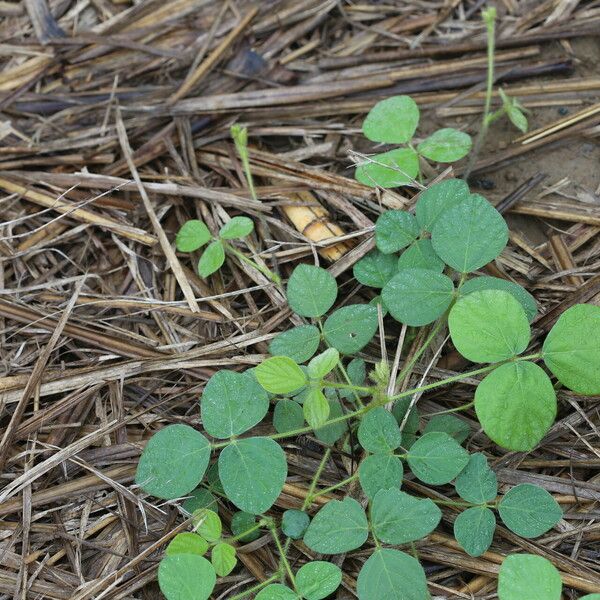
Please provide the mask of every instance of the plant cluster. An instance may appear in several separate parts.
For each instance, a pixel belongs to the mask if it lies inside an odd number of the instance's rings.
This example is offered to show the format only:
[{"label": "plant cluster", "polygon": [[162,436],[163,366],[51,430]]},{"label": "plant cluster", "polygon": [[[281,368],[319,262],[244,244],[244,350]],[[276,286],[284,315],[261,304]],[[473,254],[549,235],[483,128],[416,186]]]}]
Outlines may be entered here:
[{"label": "plant cluster", "polygon": [[[314,553],[333,555],[359,550],[370,538],[374,549],[361,568],[356,584],[359,600],[426,600],[430,595],[414,543],[432,533],[443,516],[439,506],[449,504],[459,512],[454,521],[454,536],[468,554],[478,557],[491,546],[498,517],[507,528],[526,539],[543,535],[561,519],[562,509],[545,489],[529,484],[516,485],[498,497],[497,478],[483,453],[469,453],[462,444],[471,432],[465,422],[452,414],[420,415],[416,401],[422,392],[483,375],[467,408],[473,406],[484,431],[499,447],[520,451],[531,451],[551,428],[557,412],[556,387],[563,385],[580,394],[599,394],[600,307],[576,304],[563,313],[547,336],[540,351],[526,354],[531,338],[530,323],[536,315],[536,302],[523,288],[511,282],[472,274],[499,255],[507,242],[508,230],[503,218],[484,197],[470,193],[466,183],[448,179],[419,194],[415,214],[392,210],[381,215],[375,226],[376,249],[355,264],[354,274],[360,283],[381,289],[380,308],[374,304],[347,304],[332,311],[338,297],[337,282],[327,270],[307,264],[296,266],[287,283],[288,306],[307,322],[277,335],[270,343],[271,356],[246,372],[219,370],[208,380],[200,401],[201,420],[206,435],[182,423],[165,427],[149,440],[140,460],[135,481],[149,494],[168,500],[189,496],[183,507],[192,514],[194,532],[176,535],[159,567],[159,584],[168,600],[205,600],[211,595],[217,577],[229,573],[235,564],[235,544],[262,532],[271,535],[279,552],[279,567],[268,580],[234,597],[253,595],[259,600],[320,600],[338,588],[343,575],[337,566],[316,559],[293,571],[287,555],[292,540],[300,540]],[[287,475],[286,456],[278,441],[304,434],[313,435],[327,447],[301,508],[278,514],[269,512],[282,491]],[[369,366],[357,354],[378,334],[380,309],[409,327],[429,326],[429,336],[390,385],[390,365],[385,360]],[[416,361],[446,325],[454,348],[468,361],[481,364],[467,372],[400,392],[392,391],[408,377]],[[500,600],[558,599],[556,577],[545,597],[532,591],[548,569],[535,557],[517,555],[505,561],[499,577]],[[357,471],[336,485],[323,489],[318,482],[335,446],[361,459]],[[454,485],[455,499],[420,498],[401,489],[406,469],[427,486]],[[215,496],[236,507],[229,538],[223,538]],[[273,432],[258,434],[254,429],[269,415],[272,420]],[[334,494],[311,518],[314,499]],[[354,497],[335,497],[348,485]]]}]

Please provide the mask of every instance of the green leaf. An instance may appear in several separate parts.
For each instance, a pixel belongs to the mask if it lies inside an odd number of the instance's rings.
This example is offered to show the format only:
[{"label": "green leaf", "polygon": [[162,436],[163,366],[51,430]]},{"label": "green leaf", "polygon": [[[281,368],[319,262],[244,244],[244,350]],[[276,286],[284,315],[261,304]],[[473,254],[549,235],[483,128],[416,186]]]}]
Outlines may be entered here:
[{"label": "green leaf", "polygon": [[187,495],[189,496],[182,505],[183,510],[190,515],[196,511],[204,508],[208,508],[217,511],[218,507],[218,503],[216,497],[207,489],[203,487],[198,487]]},{"label": "green leaf", "polygon": [[273,416],[273,425],[278,434],[296,430],[303,427],[304,423],[303,409],[296,401],[287,399],[281,399],[275,406]]},{"label": "green leaf", "polygon": [[195,533],[185,532],[176,535],[169,544],[165,551],[166,555],[169,556],[179,554],[193,554],[201,556],[205,554],[208,550],[209,546],[208,541]]},{"label": "green leaf", "polygon": [[[224,495],[224,491],[219,475],[218,463],[214,462],[208,469],[206,475],[207,484],[209,490],[215,494],[220,495]],[[215,507],[215,513],[217,510]]]},{"label": "green leaf", "polygon": [[[414,435],[419,430],[420,422],[420,418],[418,410],[414,405],[402,431],[404,448],[407,448],[405,439],[407,434]],[[397,422],[400,425],[403,421],[407,411],[410,408],[411,400],[410,396],[405,398],[402,398],[396,401],[393,406],[391,411]]]},{"label": "green leaf", "polygon": [[497,477],[488,464],[487,458],[481,453],[474,453],[470,455],[468,464],[456,479],[455,484],[456,490],[460,497],[469,502],[477,504],[482,504],[494,501],[498,493]]},{"label": "green leaf", "polygon": [[508,118],[521,132],[526,133],[528,128],[528,123],[527,118],[522,111],[522,107],[516,98],[509,97],[501,88],[498,90],[502,100],[504,109]]},{"label": "green leaf", "polygon": [[377,249],[370,252],[355,264],[353,269],[353,273],[358,282],[364,285],[376,288],[382,288],[397,271],[397,261],[395,256],[391,254],[385,254]]},{"label": "green leaf", "polygon": [[220,539],[222,531],[222,525],[220,517],[215,511],[208,509],[201,509],[194,512],[192,520],[194,529],[198,534],[209,542],[215,542]]},{"label": "green leaf", "polygon": [[284,356],[276,356],[265,360],[255,368],[255,375],[260,385],[267,391],[277,394],[285,394],[293,392],[299,389],[308,382],[306,374],[291,358]]},{"label": "green leaf", "polygon": [[511,281],[489,276],[480,276],[466,281],[461,287],[459,291],[461,295],[466,295],[476,291],[488,289],[502,290],[512,294],[515,299],[519,301],[525,311],[529,322],[532,322],[537,313],[537,307],[536,300],[521,286]]},{"label": "green leaf", "polygon": [[499,570],[498,587],[498,594],[499,600],[561,600],[562,582],[558,571],[551,562],[541,556],[526,554],[511,554],[504,560]]},{"label": "green leaf", "polygon": [[353,358],[348,364],[346,369],[348,377],[353,385],[360,386],[364,386],[366,378],[366,364],[364,359],[358,358]]},{"label": "green leaf", "polygon": [[325,314],[335,302],[338,290],[334,277],[324,269],[306,264],[301,264],[296,267],[289,278],[287,286],[287,297],[289,306],[296,314],[306,317],[319,317]]},{"label": "green leaf", "polygon": [[434,415],[427,424],[423,432],[425,433],[436,432],[442,432],[447,434],[454,438],[459,444],[465,441],[468,437],[470,433],[470,428],[468,423],[452,415]]},{"label": "green leaf", "polygon": [[280,333],[272,339],[269,345],[269,352],[274,356],[287,356],[299,364],[307,361],[315,354],[318,349],[321,337],[319,329],[313,325],[300,325]]},{"label": "green leaf", "polygon": [[296,587],[301,596],[307,600],[322,600],[334,592],[340,586],[342,579],[342,572],[338,566],[328,562],[322,561],[312,561],[302,566],[298,571],[295,577],[296,581]]},{"label": "green leaf", "polygon": [[580,600],[600,600],[600,593],[598,594],[590,594],[580,598]]},{"label": "green leaf", "polygon": [[442,517],[441,511],[431,499],[418,499],[397,489],[380,490],[373,500],[371,511],[372,526],[375,536],[380,540],[389,544],[403,544],[424,538],[436,528]]},{"label": "green leaf", "polygon": [[392,488],[400,488],[403,477],[403,466],[400,459],[390,454],[374,454],[366,457],[361,463],[359,467],[359,479],[362,489],[371,501],[380,490],[386,490]]},{"label": "green leaf", "polygon": [[450,209],[444,213],[444,218],[437,221],[432,230],[432,243],[435,251],[445,263],[461,273],[465,273],[476,270],[490,262],[500,254],[506,245],[508,238],[508,228],[501,214],[482,196],[473,194],[466,200]]},{"label": "green leaf", "polygon": [[522,306],[509,292],[498,290],[480,290],[459,299],[449,313],[448,322],[451,338],[458,352],[472,362],[499,362],[513,357],[523,352],[528,346],[531,334],[528,320]]},{"label": "green leaf", "polygon": [[201,220],[189,220],[183,224],[176,236],[176,247],[178,251],[185,252],[192,252],[209,242],[212,236],[206,225]]},{"label": "green leaf", "polygon": [[226,240],[237,239],[248,236],[254,230],[254,225],[251,219],[241,216],[236,216],[231,219],[225,224],[221,228],[219,232],[219,237]]},{"label": "green leaf", "polygon": [[256,595],[255,600],[299,600],[299,596],[289,588],[281,584],[270,584],[263,589]]},{"label": "green leaf", "polygon": [[464,511],[458,515],[454,523],[454,535],[457,541],[467,554],[474,557],[480,556],[488,550],[493,540],[496,523],[494,514],[489,508],[483,507],[472,507]]},{"label": "green leaf", "polygon": [[436,131],[417,146],[417,149],[420,155],[430,160],[445,163],[451,163],[459,160],[468,154],[472,146],[472,142],[471,138],[468,134],[452,128],[444,128]]},{"label": "green leaf", "polygon": [[441,182],[434,184],[419,194],[415,209],[417,221],[421,229],[430,232],[435,224],[445,212],[461,203],[469,197],[470,193],[467,185],[462,179],[448,179]]},{"label": "green leaf", "polygon": [[375,237],[378,250],[385,254],[390,254],[398,251],[408,246],[416,240],[419,234],[419,229],[415,218],[412,214],[405,211],[397,210],[383,212],[378,218],[375,225]]},{"label": "green leaf", "polygon": [[146,445],[138,463],[135,479],[136,483],[146,492],[162,499],[172,499],[184,496],[196,488],[202,479],[209,463],[211,451],[209,442],[203,435],[187,425],[175,424],[164,428],[152,436]]},{"label": "green leaf", "polygon": [[220,577],[224,577],[231,573],[237,563],[236,550],[232,545],[222,542],[214,546],[211,553],[211,561],[216,573]]},{"label": "green leaf", "polygon": [[557,410],[556,394],[550,380],[543,369],[531,362],[522,361],[503,365],[488,374],[478,386],[475,395],[475,412],[486,434],[498,445],[510,450],[519,451],[529,451],[539,443],[554,422]]},{"label": "green leaf", "polygon": [[337,349],[333,348],[329,348],[313,358],[308,365],[308,374],[311,379],[318,380],[322,379],[334,369],[339,364],[339,353]]},{"label": "green leaf", "polygon": [[223,264],[225,260],[225,255],[224,248],[221,242],[217,240],[210,243],[202,254],[198,263],[198,272],[201,278],[205,278],[217,271]]},{"label": "green leaf", "polygon": [[[242,535],[256,525],[256,519],[255,515],[242,511],[237,511],[232,516],[230,528],[233,535],[237,537]],[[239,538],[239,541],[243,543],[249,543],[259,538],[261,534],[259,529],[255,529],[255,530]]]},{"label": "green leaf", "polygon": [[363,133],[370,141],[399,144],[408,142],[412,139],[419,121],[419,108],[412,98],[405,95],[389,97],[377,103],[368,114],[362,126]]},{"label": "green leaf", "polygon": [[585,395],[600,395],[600,371],[598,367],[600,360],[600,307],[592,305],[580,304],[567,309],[559,318],[552,328],[543,345],[543,356],[545,364],[561,383],[577,393]]},{"label": "green leaf", "polygon": [[430,239],[421,239],[416,241],[403,252],[397,262],[397,268],[399,271],[407,269],[422,269],[429,270],[441,273],[444,268],[444,263],[437,255],[434,250]]},{"label": "green leaf", "polygon": [[354,354],[366,346],[376,333],[378,326],[377,308],[366,304],[355,304],[340,308],[332,313],[326,320],[323,327],[324,337],[328,344],[345,354]]},{"label": "green leaf", "polygon": [[[314,430],[315,437],[327,445],[332,445],[343,436],[347,429],[347,424],[343,420]],[[342,416],[343,412],[340,402],[335,399],[328,399],[329,409],[329,420],[331,420]]]},{"label": "green leaf", "polygon": [[159,588],[167,600],[208,600],[214,588],[216,581],[215,571],[209,561],[202,557],[192,554],[179,554],[163,558],[159,564],[158,573]]},{"label": "green leaf", "polygon": [[250,429],[262,420],[269,410],[269,398],[264,389],[254,380],[249,376],[232,371],[222,370],[217,372],[208,380],[201,398],[201,413],[203,426],[210,435],[219,439],[223,439],[240,434]]},{"label": "green leaf", "polygon": [[364,544],[368,536],[368,522],[363,508],[357,501],[351,498],[345,498],[341,501],[330,500],[313,518],[304,537],[304,543],[313,551],[325,554],[341,554],[358,548]]},{"label": "green leaf", "polygon": [[364,564],[357,579],[357,592],[360,600],[427,600],[431,598],[427,588],[427,582],[425,573],[419,561],[406,553],[394,549],[384,548],[375,551]]},{"label": "green leaf", "polygon": [[388,453],[398,448],[401,444],[402,438],[400,430],[394,417],[389,411],[382,407],[377,407],[367,412],[362,419],[358,429],[358,438],[359,442],[364,449],[374,453]]},{"label": "green leaf", "polygon": [[319,388],[311,388],[308,393],[304,401],[303,408],[303,415],[309,426],[316,429],[324,425],[329,416],[330,408],[328,400]]},{"label": "green leaf", "polygon": [[356,180],[365,185],[372,187],[393,188],[413,183],[419,172],[419,156],[412,148],[399,148],[393,150],[368,157],[365,162],[357,167],[355,173]]},{"label": "green leaf", "polygon": [[287,476],[287,466],[285,454],[277,442],[269,438],[252,437],[237,440],[223,449],[218,460],[220,477],[227,497],[241,510],[255,514],[262,514],[271,507],[281,492]]},{"label": "green leaf", "polygon": [[469,455],[455,440],[446,433],[438,432],[432,432],[424,435],[415,441],[408,454],[407,461],[414,475],[423,482],[433,485],[442,485],[450,482],[457,476],[468,463]]},{"label": "green leaf", "polygon": [[529,484],[520,484],[510,489],[504,496],[498,506],[498,511],[502,520],[507,527],[516,534],[526,538],[535,538],[545,533],[558,523],[562,517],[562,510],[551,494],[541,487]]},{"label": "green leaf", "polygon": [[382,299],[393,317],[399,322],[414,326],[420,326],[428,324],[434,321],[446,311],[453,299],[454,287],[451,279],[445,275],[428,270],[420,269],[406,269],[394,276],[382,290]]},{"label": "green leaf", "polygon": [[282,533],[294,540],[301,539],[304,535],[310,523],[310,517],[306,512],[295,509],[288,509],[283,514],[281,524]]}]

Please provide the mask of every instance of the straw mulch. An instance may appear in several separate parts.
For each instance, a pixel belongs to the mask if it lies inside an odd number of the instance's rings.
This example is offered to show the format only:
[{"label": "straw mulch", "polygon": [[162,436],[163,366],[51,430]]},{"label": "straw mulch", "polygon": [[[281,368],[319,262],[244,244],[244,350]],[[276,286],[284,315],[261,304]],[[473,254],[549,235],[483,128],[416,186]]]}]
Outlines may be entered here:
[{"label": "straw mulch", "polygon": [[[255,5],[239,0],[143,0],[28,0],[1,3],[0,127],[0,379],[2,491],[0,495],[0,598],[92,599],[159,598],[155,571],[164,545],[183,527],[177,504],[158,504],[132,484],[137,460],[150,435],[168,423],[183,422],[199,427],[198,400],[207,379],[219,368],[245,369],[263,359],[271,336],[295,322],[280,291],[254,270],[229,258],[221,274],[201,281],[189,256],[176,256],[171,247],[175,232],[187,218],[203,218],[215,231],[228,217],[244,213],[256,222],[258,232],[244,251],[255,253],[285,278],[300,261],[319,261],[338,277],[344,302],[369,300],[374,294],[352,280],[352,265],[372,247],[372,225],[382,209],[412,207],[415,188],[379,193],[352,180],[352,162],[373,149],[360,138],[360,121],[377,100],[397,93],[411,93],[423,109],[421,135],[440,126],[457,126],[475,134],[481,113],[486,63],[480,0],[447,0],[386,2],[333,0],[265,0]],[[505,122],[496,124],[474,170],[473,183],[505,212],[512,228],[509,248],[485,271],[524,284],[537,297],[541,313],[534,325],[537,344],[563,310],[576,302],[600,302],[600,216],[596,137],[600,131],[598,47],[590,36],[600,28],[600,4],[578,0],[499,1],[497,69],[504,88],[529,108],[533,132],[522,137]],[[503,453],[478,432],[473,413],[464,413],[474,432],[468,447],[488,454],[503,486],[529,481],[550,490],[565,509],[565,520],[541,539],[526,541],[499,527],[491,551],[474,560],[458,550],[452,536],[453,509],[445,509],[443,526],[416,547],[427,569],[432,594],[446,598],[493,598],[499,563],[506,554],[522,550],[549,558],[564,575],[565,599],[600,590],[599,545],[600,453],[598,400],[560,391],[560,417],[541,447],[529,454]],[[285,442],[291,475],[274,511],[300,505],[323,448],[305,436]],[[276,552],[268,534],[240,550],[241,567],[219,583],[214,598],[224,598],[267,576],[276,565]],[[249,126],[259,202],[251,201],[228,130],[235,121]],[[460,404],[473,395],[473,380],[420,399],[424,414]],[[353,597],[356,575],[367,553],[340,558],[346,576],[339,597]],[[344,478],[355,464],[336,451],[320,483],[329,486]],[[434,379],[467,367],[448,349],[427,375]],[[444,499],[451,488],[430,489],[408,480],[406,490]],[[393,357],[399,327],[386,319],[387,352]],[[296,567],[312,556],[299,542],[290,551]],[[379,339],[362,353],[367,360],[380,358]],[[414,382],[432,360],[429,354],[414,368]],[[449,170],[427,173],[428,178],[453,175]]]}]

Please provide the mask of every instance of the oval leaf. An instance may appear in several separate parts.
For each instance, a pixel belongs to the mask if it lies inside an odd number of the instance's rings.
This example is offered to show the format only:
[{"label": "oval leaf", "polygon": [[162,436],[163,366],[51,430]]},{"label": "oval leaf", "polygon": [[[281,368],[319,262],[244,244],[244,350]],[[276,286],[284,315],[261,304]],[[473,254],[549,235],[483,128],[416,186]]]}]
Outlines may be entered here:
[{"label": "oval leaf", "polygon": [[[347,424],[343,420],[336,423],[329,424],[314,430],[314,434],[317,439],[328,445],[332,445],[342,437],[347,431]],[[329,409],[329,421],[342,416],[343,412],[340,402],[336,399],[328,399]]]},{"label": "oval leaf", "polygon": [[397,262],[397,269],[400,270],[416,268],[434,271],[438,273],[442,272],[444,268],[444,263],[437,255],[434,250],[430,239],[420,239],[415,242],[404,251]]},{"label": "oval leaf", "polygon": [[285,394],[293,392],[299,389],[307,383],[307,377],[303,370],[290,358],[283,356],[277,356],[268,359],[259,364],[255,369],[254,373],[259,384],[267,391],[276,394]]},{"label": "oval leaf", "polygon": [[193,554],[201,556],[205,554],[208,550],[209,546],[208,542],[198,534],[189,532],[185,532],[176,535],[166,548],[165,552],[167,556],[179,554]]},{"label": "oval leaf", "polygon": [[413,99],[405,94],[388,98],[377,103],[368,114],[362,126],[363,133],[368,139],[376,142],[391,143],[399,144],[409,142],[413,136],[419,121],[419,108]]},{"label": "oval leaf", "polygon": [[452,128],[444,128],[435,132],[417,146],[419,154],[430,160],[438,162],[449,163],[459,160],[468,154],[472,146],[472,142],[471,138],[468,134]]},{"label": "oval leaf", "polygon": [[319,388],[311,388],[308,393],[304,401],[303,408],[303,415],[309,426],[316,429],[324,425],[329,416],[330,408],[328,400]]},{"label": "oval leaf", "polygon": [[254,225],[251,219],[243,216],[236,216],[223,225],[219,232],[219,237],[226,240],[237,239],[245,237],[253,231]]},{"label": "oval leaf", "polygon": [[498,256],[506,245],[508,238],[508,228],[502,216],[486,199],[479,195],[473,194],[466,200],[444,213],[444,218],[437,221],[432,230],[432,243],[435,251],[445,263],[461,273],[471,272],[485,265]]},{"label": "oval leaf", "polygon": [[419,172],[419,158],[417,153],[410,148],[399,148],[384,153],[373,155],[367,158],[365,162],[357,167],[355,174],[356,180],[365,185],[372,187],[393,188],[413,183]]},{"label": "oval leaf", "polygon": [[398,251],[408,246],[417,239],[419,232],[418,226],[414,216],[406,211],[396,210],[387,211],[380,215],[376,222],[375,229],[375,237],[378,250],[385,254],[390,254]]},{"label": "oval leaf", "polygon": [[437,221],[445,212],[461,203],[470,196],[468,185],[462,179],[448,179],[441,182],[434,184],[419,194],[415,209],[416,217],[420,228],[426,231],[430,232]]},{"label": "oval leaf", "polygon": [[189,220],[183,224],[176,236],[176,249],[182,252],[192,252],[209,242],[212,236],[205,223],[199,220]]},{"label": "oval leaf", "polygon": [[312,561],[302,566],[298,571],[295,577],[296,581],[296,589],[305,600],[322,600],[334,592],[340,586],[342,579],[342,572],[338,566],[324,561]]},{"label": "oval leaf", "polygon": [[522,361],[503,365],[488,374],[478,386],[475,395],[475,408],[477,416],[486,434],[497,444],[509,450],[528,451],[534,448],[541,440],[554,422],[557,410],[556,394],[549,378],[540,367],[531,362]]},{"label": "oval leaf", "polygon": [[310,523],[310,518],[307,513],[296,509],[288,509],[283,514],[281,522],[281,528],[283,533],[292,539],[301,539],[304,535]]},{"label": "oval leaf", "polygon": [[327,343],[340,352],[346,354],[354,354],[366,346],[376,333],[378,326],[378,312],[375,306],[363,304],[356,304],[343,307],[333,312],[326,320],[323,327],[324,336]]},{"label": "oval leaf", "polygon": [[290,358],[297,363],[303,363],[309,360],[317,351],[321,340],[319,329],[313,325],[300,325],[278,334],[273,339],[269,345],[269,352],[274,356],[285,356]]},{"label": "oval leaf", "polygon": [[211,448],[209,442],[203,435],[187,425],[175,424],[166,427],[151,437],[146,445],[139,461],[135,477],[136,483],[148,493],[163,499],[172,499],[184,496],[196,488],[202,479],[209,463]]},{"label": "oval leaf", "polygon": [[310,378],[316,380],[324,378],[328,374],[339,364],[339,353],[337,349],[333,348],[329,348],[313,358],[308,365],[308,374]]},{"label": "oval leaf", "polygon": [[270,584],[263,589],[256,595],[255,600],[299,600],[297,594],[287,587],[281,584]]},{"label": "oval leaf", "polygon": [[236,553],[236,549],[228,543],[220,542],[213,547],[211,554],[211,561],[216,573],[220,577],[225,577],[233,570],[237,562]]},{"label": "oval leaf", "polygon": [[523,352],[528,346],[531,333],[526,315],[520,303],[509,292],[498,290],[481,290],[460,298],[449,312],[448,322],[451,338],[459,353],[472,362],[499,362],[513,357]]},{"label": "oval leaf", "polygon": [[496,525],[495,517],[493,513],[489,508],[483,507],[472,507],[464,511],[458,515],[454,523],[454,535],[457,541],[465,551],[471,556],[475,557],[480,556],[488,550],[492,542]]},{"label": "oval leaf", "polygon": [[380,490],[387,490],[391,488],[400,488],[403,477],[403,466],[401,460],[397,457],[390,454],[374,454],[366,457],[361,463],[359,469],[359,479],[362,489],[371,501]]},{"label": "oval leaf", "polygon": [[369,286],[375,288],[382,288],[397,271],[397,262],[396,257],[390,254],[383,254],[380,250],[376,249],[370,252],[355,264],[353,270],[354,277],[363,285]]},{"label": "oval leaf", "polygon": [[217,240],[209,244],[202,254],[198,263],[198,272],[201,277],[205,278],[217,271],[223,264],[225,260],[225,255],[224,248],[221,242]]},{"label": "oval leaf", "polygon": [[216,581],[215,571],[209,561],[202,557],[192,554],[179,554],[168,556],[161,560],[158,570],[158,580],[161,591],[168,600],[207,600],[213,591]]},{"label": "oval leaf", "polygon": [[274,440],[267,438],[252,437],[237,440],[223,449],[218,460],[220,478],[227,498],[241,510],[254,514],[262,514],[272,506],[281,492],[287,476],[287,466],[285,454],[281,448]]},{"label": "oval leaf", "polygon": [[358,429],[358,439],[360,444],[364,449],[374,453],[389,453],[401,445],[402,438],[400,430],[395,418],[389,411],[382,407],[377,407],[367,412],[362,419]]},{"label": "oval leaf", "polygon": [[468,423],[455,416],[448,414],[444,415],[435,415],[430,419],[422,433],[438,432],[442,432],[447,434],[454,438],[459,444],[465,441],[468,437],[470,433],[470,428]]},{"label": "oval leaf", "polygon": [[455,486],[456,490],[460,497],[469,502],[477,504],[481,504],[495,500],[498,490],[497,477],[488,464],[487,458],[481,453],[474,453],[469,457],[469,461],[464,470],[460,473],[456,479]]},{"label": "oval leaf", "polygon": [[453,299],[454,287],[451,279],[445,275],[428,270],[420,269],[407,269],[394,276],[382,290],[382,298],[391,315],[398,321],[413,326],[421,326],[432,322],[442,315],[449,306]]},{"label": "oval leaf", "polygon": [[[255,515],[242,511],[233,513],[230,526],[232,534],[238,538],[240,542],[247,543],[251,542],[259,538],[261,534],[259,529],[253,529],[256,525],[256,519]],[[248,530],[253,530],[248,533],[247,534]]]},{"label": "oval leaf", "polygon": [[337,295],[337,285],[333,276],[323,268],[305,264],[301,264],[296,267],[289,278],[287,286],[287,297],[290,308],[298,315],[308,317],[318,317],[325,314],[335,302]]},{"label": "oval leaf", "polygon": [[498,594],[499,600],[561,600],[562,582],[558,570],[546,559],[540,556],[525,554],[511,554],[504,560],[499,570],[498,587]]},{"label": "oval leaf", "polygon": [[459,474],[468,463],[469,455],[454,439],[445,433],[433,432],[422,436],[413,444],[408,453],[407,461],[412,471],[419,480],[432,485],[442,485],[450,482]]},{"label": "oval leaf", "polygon": [[302,428],[304,424],[303,408],[295,401],[287,399],[281,399],[275,406],[273,417],[273,423],[275,430],[279,433],[283,433],[297,429]]}]

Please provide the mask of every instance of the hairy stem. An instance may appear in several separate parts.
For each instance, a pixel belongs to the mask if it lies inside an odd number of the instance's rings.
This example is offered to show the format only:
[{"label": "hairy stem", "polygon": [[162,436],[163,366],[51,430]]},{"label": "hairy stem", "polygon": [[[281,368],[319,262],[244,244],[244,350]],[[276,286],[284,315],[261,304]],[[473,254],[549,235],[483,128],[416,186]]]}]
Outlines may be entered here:
[{"label": "hairy stem", "polygon": [[258,263],[248,257],[244,254],[238,250],[232,245],[226,242],[222,242],[224,247],[226,251],[232,254],[245,263],[250,265],[276,284],[281,284],[281,278],[277,274],[273,272],[265,266]]}]

